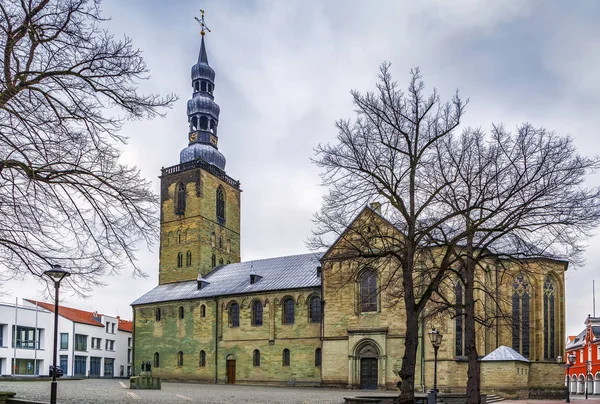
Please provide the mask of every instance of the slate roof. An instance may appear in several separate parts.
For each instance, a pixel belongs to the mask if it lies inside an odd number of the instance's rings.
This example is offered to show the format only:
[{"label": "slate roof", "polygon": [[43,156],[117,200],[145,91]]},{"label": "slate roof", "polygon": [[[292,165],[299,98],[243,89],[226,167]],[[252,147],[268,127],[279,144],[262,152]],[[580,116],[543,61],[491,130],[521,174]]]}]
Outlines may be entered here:
[{"label": "slate roof", "polygon": [[513,349],[509,347],[502,345],[480,360],[483,361],[512,361],[531,362]]},{"label": "slate roof", "polygon": [[[217,267],[203,278],[209,284],[198,290],[197,281],[185,281],[159,285],[133,302],[132,306],[161,302],[204,298],[288,289],[295,289],[317,287],[321,286],[321,278],[317,276],[316,269],[320,264],[321,253],[308,253],[306,254],[278,257],[225,265]],[[263,277],[257,282],[250,285],[250,277],[251,269],[256,275]]]},{"label": "slate roof", "polygon": [[[94,317],[94,313],[87,311],[76,309],[71,308],[59,305],[59,309],[58,314],[63,317],[68,319],[74,322],[87,324],[102,327],[104,327],[100,320],[100,317]],[[33,304],[38,304],[38,306],[50,311],[54,313],[54,304],[52,303],[41,302],[28,299],[24,299]]]},{"label": "slate roof", "polygon": [[575,338],[568,342],[565,348],[566,351],[574,349],[581,347],[583,347],[585,344],[586,329],[585,329],[579,333]]}]

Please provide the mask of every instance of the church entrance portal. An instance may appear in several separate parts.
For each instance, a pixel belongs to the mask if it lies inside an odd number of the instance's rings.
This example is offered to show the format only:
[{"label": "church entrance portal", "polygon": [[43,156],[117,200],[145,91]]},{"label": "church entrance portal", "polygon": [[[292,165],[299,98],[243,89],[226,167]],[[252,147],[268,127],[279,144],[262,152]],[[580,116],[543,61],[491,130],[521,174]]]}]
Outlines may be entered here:
[{"label": "church entrance portal", "polygon": [[376,389],[378,380],[378,369],[377,358],[362,358],[360,366],[360,389]]},{"label": "church entrance portal", "polygon": [[235,359],[227,359],[226,363],[227,377],[227,384],[235,384],[236,368],[236,363]]}]

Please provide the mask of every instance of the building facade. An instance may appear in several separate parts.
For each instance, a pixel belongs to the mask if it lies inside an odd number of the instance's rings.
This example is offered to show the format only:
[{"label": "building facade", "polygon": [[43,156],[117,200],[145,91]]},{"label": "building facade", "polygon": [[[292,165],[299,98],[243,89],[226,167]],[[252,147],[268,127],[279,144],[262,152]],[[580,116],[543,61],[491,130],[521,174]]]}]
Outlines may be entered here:
[{"label": "building facade", "polygon": [[[71,308],[59,305],[57,360],[57,366],[61,367],[65,376],[78,377],[105,377],[126,376],[132,372],[132,322],[123,320],[119,318]],[[54,304],[24,299],[22,305],[0,304],[0,376],[25,376],[48,375],[53,357]]]},{"label": "building facade", "polygon": [[[392,269],[384,265],[377,268],[360,267],[358,262],[336,263],[327,254],[307,254],[244,262],[240,262],[240,183],[225,173],[225,157],[219,152],[217,134],[219,107],[214,101],[215,73],[209,64],[203,35],[198,62],[192,68],[192,98],[188,103],[188,146],[181,151],[179,164],[162,170],[161,181],[161,246],[159,268],[159,285],[133,302],[134,316],[134,363],[152,361],[154,374],[159,377],[220,383],[254,383],[361,388],[396,388],[404,348],[405,318],[401,304],[392,305],[389,296],[378,290]],[[487,300],[480,310],[509,313],[509,318],[478,330],[478,352],[487,358],[482,367],[483,390],[521,397],[562,389],[563,373],[555,359],[564,349],[564,280],[565,262],[541,258],[516,267],[507,262],[492,261],[480,275],[485,284],[505,298],[495,307]],[[465,359],[462,314],[458,312],[421,325],[416,388],[425,391],[433,386],[433,350],[427,339],[427,330],[434,326],[446,335],[438,354],[439,386],[442,391],[463,391],[466,383],[467,363]],[[374,208],[366,207],[354,222],[358,224],[372,223],[392,227]],[[449,283],[456,302],[463,298],[460,286]]]},{"label": "building facade", "polygon": [[568,341],[565,348],[565,360],[568,360],[569,355],[575,355],[575,363],[566,371],[565,378],[565,383],[569,388],[570,392],[576,394],[596,394],[600,394],[600,317],[592,317],[588,315],[584,322],[585,326],[584,330],[576,336],[569,337]]}]

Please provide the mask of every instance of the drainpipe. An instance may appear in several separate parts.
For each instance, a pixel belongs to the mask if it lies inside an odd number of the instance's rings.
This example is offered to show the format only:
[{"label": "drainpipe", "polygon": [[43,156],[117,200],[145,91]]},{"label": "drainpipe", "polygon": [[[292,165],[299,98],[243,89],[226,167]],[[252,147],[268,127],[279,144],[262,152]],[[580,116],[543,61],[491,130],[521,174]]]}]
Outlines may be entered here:
[{"label": "drainpipe", "polygon": [[215,314],[216,318],[214,331],[215,347],[215,374],[214,383],[217,384],[218,382],[218,339],[219,317],[219,309],[218,298],[216,297],[214,298],[215,302]]}]

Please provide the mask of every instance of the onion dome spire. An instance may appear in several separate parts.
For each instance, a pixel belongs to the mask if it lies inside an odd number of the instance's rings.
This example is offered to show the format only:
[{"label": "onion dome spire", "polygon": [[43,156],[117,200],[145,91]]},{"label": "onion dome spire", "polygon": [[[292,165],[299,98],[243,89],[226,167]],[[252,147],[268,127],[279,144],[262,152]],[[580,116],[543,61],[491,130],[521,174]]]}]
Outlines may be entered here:
[{"label": "onion dome spire", "polygon": [[209,64],[204,36],[206,32],[211,32],[204,22],[204,11],[200,10],[202,15],[200,19],[196,18],[201,27],[201,44],[197,63],[192,66],[191,73],[193,92],[192,98],[187,102],[187,111],[189,126],[189,145],[180,152],[180,164],[200,158],[224,171],[226,162],[225,157],[218,150],[218,141],[217,130],[220,110],[219,105],[215,103],[213,94],[215,77],[215,72]]}]

